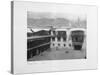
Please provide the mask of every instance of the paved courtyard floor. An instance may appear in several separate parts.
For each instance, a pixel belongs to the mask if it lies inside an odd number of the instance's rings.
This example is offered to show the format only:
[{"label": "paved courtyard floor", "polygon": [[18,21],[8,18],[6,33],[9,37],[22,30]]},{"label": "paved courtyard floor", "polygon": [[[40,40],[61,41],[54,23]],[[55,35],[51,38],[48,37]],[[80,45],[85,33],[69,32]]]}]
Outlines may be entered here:
[{"label": "paved courtyard floor", "polygon": [[34,57],[29,59],[28,61],[33,61],[46,60],[57,60],[70,59],[85,59],[86,57],[86,50],[80,50],[82,51],[78,50],[74,50],[66,48],[54,48],[50,49],[44,52],[39,55],[35,56]]}]

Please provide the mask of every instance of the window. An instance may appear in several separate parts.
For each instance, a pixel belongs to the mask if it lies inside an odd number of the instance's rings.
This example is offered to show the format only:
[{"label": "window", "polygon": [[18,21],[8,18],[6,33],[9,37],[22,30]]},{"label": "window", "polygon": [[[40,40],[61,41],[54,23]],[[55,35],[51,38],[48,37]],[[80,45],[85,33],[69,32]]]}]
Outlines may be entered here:
[{"label": "window", "polygon": [[61,41],[61,37],[57,37],[58,41]]},{"label": "window", "polygon": [[65,48],[66,44],[64,44],[64,46]]},{"label": "window", "polygon": [[63,41],[66,42],[66,37],[63,37]]},{"label": "window", "polygon": [[60,44],[57,45],[60,46]]},{"label": "window", "polygon": [[81,44],[84,40],[84,32],[82,31],[72,31],[71,35],[73,43],[74,42],[81,42]]},{"label": "window", "polygon": [[55,37],[52,37],[52,41],[55,41]]},{"label": "window", "polygon": [[53,46],[55,46],[55,44],[53,42]]}]

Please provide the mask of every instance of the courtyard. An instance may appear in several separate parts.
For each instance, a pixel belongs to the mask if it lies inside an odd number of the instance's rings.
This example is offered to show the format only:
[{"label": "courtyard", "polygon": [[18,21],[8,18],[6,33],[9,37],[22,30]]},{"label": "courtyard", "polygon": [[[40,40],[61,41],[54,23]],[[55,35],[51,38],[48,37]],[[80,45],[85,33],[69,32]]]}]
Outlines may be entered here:
[{"label": "courtyard", "polygon": [[33,57],[28,60],[29,61],[33,61],[46,60],[58,60],[71,59],[86,59],[86,50],[84,49],[80,50],[76,50],[65,48],[59,48],[55,47],[57,48],[51,48],[45,51],[40,54]]}]

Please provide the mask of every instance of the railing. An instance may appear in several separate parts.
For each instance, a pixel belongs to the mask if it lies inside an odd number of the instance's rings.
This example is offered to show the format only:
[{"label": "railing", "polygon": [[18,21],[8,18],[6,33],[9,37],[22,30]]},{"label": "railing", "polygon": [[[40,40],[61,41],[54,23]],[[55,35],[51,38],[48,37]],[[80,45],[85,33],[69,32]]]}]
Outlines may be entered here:
[{"label": "railing", "polygon": [[43,46],[51,43],[49,42],[47,43],[46,43],[39,45],[35,47],[29,48],[28,51],[34,49],[35,48],[39,48],[37,47]]},{"label": "railing", "polygon": [[36,36],[28,37],[27,40],[32,40],[41,38],[48,37],[53,37],[53,35],[44,35],[42,36]]}]

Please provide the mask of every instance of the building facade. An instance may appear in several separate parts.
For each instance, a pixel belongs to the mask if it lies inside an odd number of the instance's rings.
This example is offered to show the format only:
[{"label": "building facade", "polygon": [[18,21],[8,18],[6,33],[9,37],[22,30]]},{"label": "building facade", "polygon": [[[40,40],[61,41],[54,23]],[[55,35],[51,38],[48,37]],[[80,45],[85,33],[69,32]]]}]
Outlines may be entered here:
[{"label": "building facade", "polygon": [[[55,29],[52,31],[51,30],[51,34],[53,37],[51,39],[51,48],[67,48],[74,49],[73,44],[73,42],[75,46],[75,44],[79,45],[77,44],[81,45],[82,45],[82,49],[85,49],[86,47],[86,29],[82,28],[73,28],[71,29],[67,28],[69,29],[65,28],[59,28],[61,29],[57,28]],[[73,34],[71,33],[74,32]],[[73,40],[74,38],[74,42]],[[72,38],[72,36],[73,36],[73,37]],[[83,44],[81,44],[81,43],[82,43]]]}]

